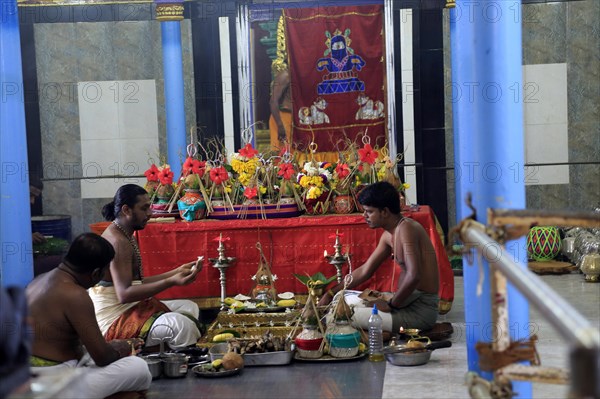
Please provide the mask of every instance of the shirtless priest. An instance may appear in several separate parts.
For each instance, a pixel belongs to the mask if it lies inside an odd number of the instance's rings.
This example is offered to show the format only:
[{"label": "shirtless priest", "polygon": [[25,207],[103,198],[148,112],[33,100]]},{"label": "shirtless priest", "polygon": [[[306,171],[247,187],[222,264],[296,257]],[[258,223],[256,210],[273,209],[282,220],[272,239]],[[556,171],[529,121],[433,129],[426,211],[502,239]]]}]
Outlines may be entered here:
[{"label": "shirtless priest", "polygon": [[[57,394],[62,398],[103,398],[119,392],[129,391],[138,392],[149,389],[152,378],[147,365],[143,359],[133,356],[141,347],[143,341],[135,339],[106,341],[97,325],[93,305],[86,290],[100,280],[103,273],[114,256],[114,250],[108,241],[94,233],[85,233],[75,238],[61,264],[54,269],[35,278],[28,286],[26,292],[30,317],[34,331],[34,339],[30,362],[32,373],[48,377],[53,375],[65,377],[70,369],[77,369],[72,380],[67,387]],[[140,392],[140,398],[145,395]]]},{"label": "shirtless priest", "polygon": [[151,215],[149,194],[141,187],[134,184],[125,184],[118,189],[112,201],[104,206],[102,212],[105,219],[112,222],[102,234],[115,248],[116,255],[100,282],[88,291],[94,303],[98,323],[106,339],[138,337],[146,340],[146,347],[156,347],[163,339],[171,349],[178,349],[196,344],[201,335],[198,326],[199,307],[191,300],[178,300],[160,301],[152,296],[170,287],[190,284],[194,281],[202,266],[200,262],[190,262],[159,275],[144,277],[141,256],[134,232],[144,228]]},{"label": "shirtless priest", "polygon": [[[438,312],[438,292],[439,284],[438,269],[435,250],[426,231],[417,221],[401,216],[398,191],[388,182],[379,182],[368,186],[359,193],[358,200],[364,209],[363,215],[370,228],[383,228],[384,231],[375,250],[363,264],[352,272],[352,281],[346,289],[345,299],[349,305],[354,306],[353,325],[368,330],[368,321],[373,303],[366,302],[357,296],[362,292],[350,290],[369,280],[384,261],[391,256],[401,269],[395,292],[381,294],[387,299],[377,301],[376,303],[383,321],[383,331],[398,332],[400,327],[430,330],[435,324]],[[338,284],[322,296],[319,305],[325,305],[331,302],[333,295],[343,289],[342,284]],[[395,285],[396,281],[391,281],[390,285]]]}]

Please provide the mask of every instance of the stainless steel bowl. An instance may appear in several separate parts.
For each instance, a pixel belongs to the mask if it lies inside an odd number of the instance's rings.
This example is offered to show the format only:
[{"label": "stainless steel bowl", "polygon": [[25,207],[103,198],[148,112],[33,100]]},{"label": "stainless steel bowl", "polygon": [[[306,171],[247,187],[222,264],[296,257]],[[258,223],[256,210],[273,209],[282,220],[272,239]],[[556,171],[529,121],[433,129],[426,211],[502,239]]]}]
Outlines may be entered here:
[{"label": "stainless steel bowl", "polygon": [[147,356],[142,356],[142,357],[146,362],[153,379],[157,379],[161,376],[163,369],[162,362],[160,358]]},{"label": "stainless steel bowl", "polygon": [[178,378],[187,376],[188,366],[188,359],[187,355],[183,354],[166,354],[162,356],[163,372],[166,377],[173,378]]},{"label": "stainless steel bowl", "polygon": [[[384,352],[385,357],[387,361],[394,365],[399,366],[416,366],[426,364],[429,360],[431,356],[432,351],[427,349],[419,349],[418,351],[404,352]],[[403,345],[397,345],[398,348]]]},{"label": "stainless steel bowl", "polygon": [[429,361],[433,350],[446,347],[450,347],[452,345],[450,341],[441,341],[427,344],[421,348],[411,348],[404,345],[395,345],[384,348],[384,354],[387,361],[394,365],[401,366],[417,366],[425,364]]}]

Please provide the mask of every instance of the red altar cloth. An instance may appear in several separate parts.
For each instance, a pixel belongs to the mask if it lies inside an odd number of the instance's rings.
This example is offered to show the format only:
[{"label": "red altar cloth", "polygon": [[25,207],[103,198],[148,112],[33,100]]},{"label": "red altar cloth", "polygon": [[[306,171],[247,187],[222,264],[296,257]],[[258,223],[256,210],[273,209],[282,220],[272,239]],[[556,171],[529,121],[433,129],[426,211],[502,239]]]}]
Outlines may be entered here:
[{"label": "red altar cloth", "polygon": [[[293,218],[257,220],[214,220],[206,219],[192,222],[158,223],[149,223],[144,230],[138,231],[139,244],[142,255],[145,275],[153,275],[163,273],[184,263],[196,260],[199,255],[205,255],[204,267],[195,282],[187,286],[170,288],[157,296],[162,299],[185,298],[220,297],[219,270],[213,267],[207,258],[216,258],[219,234],[231,239],[224,242],[226,256],[236,258],[233,265],[226,270],[226,296],[234,296],[240,293],[248,295],[255,284],[251,277],[258,271],[259,253],[256,244],[260,241],[265,258],[270,262],[272,273],[278,275],[274,285],[279,293],[289,291],[300,294],[307,294],[305,286],[296,279],[293,274],[311,275],[320,271],[327,277],[335,275],[337,270],[324,259],[324,250],[333,255],[335,238],[328,238],[339,231],[343,254],[350,250],[353,269],[361,265],[375,248],[382,233],[383,229],[369,229],[361,214],[344,215],[304,216]],[[424,226],[432,241],[437,255],[440,277],[439,297],[451,305],[454,295],[454,281],[451,266],[436,228],[435,216],[429,206],[420,206],[420,210],[403,212],[405,216],[413,218]],[[357,289],[370,288],[385,291],[395,290],[400,269],[390,258],[382,265],[368,284],[364,284]],[[348,263],[343,268],[343,275],[348,274]]]}]

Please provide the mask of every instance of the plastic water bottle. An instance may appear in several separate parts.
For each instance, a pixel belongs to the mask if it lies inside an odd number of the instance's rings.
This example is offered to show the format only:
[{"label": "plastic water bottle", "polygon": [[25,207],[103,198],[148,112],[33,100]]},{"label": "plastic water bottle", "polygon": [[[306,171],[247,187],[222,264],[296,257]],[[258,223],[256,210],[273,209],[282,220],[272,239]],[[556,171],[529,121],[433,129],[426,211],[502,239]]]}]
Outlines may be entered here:
[{"label": "plastic water bottle", "polygon": [[382,361],[384,360],[383,349],[382,326],[383,322],[381,317],[378,313],[377,305],[373,305],[372,313],[369,319],[369,360],[375,362]]}]

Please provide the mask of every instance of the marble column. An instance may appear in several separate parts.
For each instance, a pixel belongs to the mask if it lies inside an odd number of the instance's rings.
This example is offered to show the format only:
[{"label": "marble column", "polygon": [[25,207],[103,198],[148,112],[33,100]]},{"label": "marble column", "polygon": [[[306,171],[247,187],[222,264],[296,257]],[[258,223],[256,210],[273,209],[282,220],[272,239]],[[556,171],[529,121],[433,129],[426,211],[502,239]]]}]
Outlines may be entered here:
[{"label": "marble column", "polygon": [[167,159],[175,178],[178,179],[181,173],[182,164],[186,156],[186,136],[184,97],[184,86],[180,21],[183,20],[183,13],[184,9],[183,2],[168,0],[156,0],[156,19],[161,22],[163,65],[165,102],[167,133]]},{"label": "marble column", "polygon": [[[521,21],[518,17],[521,5],[519,0],[484,0],[477,2],[458,0],[455,8],[450,9],[450,27],[454,132],[457,215],[459,221],[473,214],[465,200],[469,192],[472,196],[472,204],[477,211],[477,221],[487,224],[487,208],[525,209],[523,105],[520,98],[515,99],[511,89],[522,86],[522,44]],[[491,318],[492,311],[489,263],[475,257],[463,260],[468,368],[489,379],[493,376],[488,372],[482,373],[479,366],[479,357],[475,347],[476,342],[492,342],[495,327]],[[529,308],[526,299],[509,284],[506,297],[511,341],[529,337]],[[506,249],[523,268],[527,268],[527,253],[524,239],[506,242]],[[518,398],[531,398],[531,384],[527,382],[513,382],[513,391],[518,392]]]},{"label": "marble column", "polygon": [[0,236],[1,256],[0,283],[2,287],[15,286],[25,287],[33,277],[32,240],[27,149],[21,52],[18,13],[16,0],[2,0],[0,4],[0,87],[1,96],[0,107]]}]

